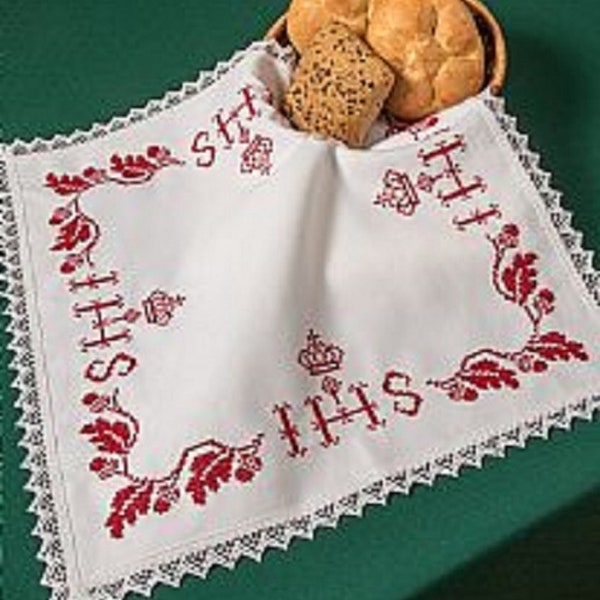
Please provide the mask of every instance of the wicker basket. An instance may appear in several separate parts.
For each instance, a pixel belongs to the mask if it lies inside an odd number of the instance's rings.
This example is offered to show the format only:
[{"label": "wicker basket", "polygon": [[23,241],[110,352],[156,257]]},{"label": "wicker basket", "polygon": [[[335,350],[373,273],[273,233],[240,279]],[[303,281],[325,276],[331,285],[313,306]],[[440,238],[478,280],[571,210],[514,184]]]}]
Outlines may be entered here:
[{"label": "wicker basket", "polygon": [[[463,0],[468,6],[473,14],[484,43],[486,66],[486,74],[485,85],[489,85],[492,92],[496,95],[500,94],[505,81],[507,66],[507,54],[504,34],[498,22],[486,6],[478,0]],[[286,28],[286,17],[284,13],[270,28],[265,35],[265,39],[276,39],[280,44],[285,45],[289,44]]]}]

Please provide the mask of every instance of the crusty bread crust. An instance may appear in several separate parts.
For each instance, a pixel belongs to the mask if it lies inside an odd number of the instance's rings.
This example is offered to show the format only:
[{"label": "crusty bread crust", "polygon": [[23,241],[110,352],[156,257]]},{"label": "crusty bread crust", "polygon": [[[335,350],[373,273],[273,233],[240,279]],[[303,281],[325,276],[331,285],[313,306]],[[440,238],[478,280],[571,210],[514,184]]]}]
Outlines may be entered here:
[{"label": "crusty bread crust", "polygon": [[367,44],[346,26],[335,22],[323,28],[316,34],[302,56],[284,100],[284,111],[295,125],[302,130],[336,138],[354,147],[362,146],[370,128],[380,112],[394,84],[393,70],[369,48]]},{"label": "crusty bread crust", "polygon": [[367,26],[367,16],[368,0],[292,0],[287,13],[287,29],[289,38],[296,49],[302,54],[314,36],[320,28],[335,21],[346,25],[355,33],[361,37],[365,37]]},{"label": "crusty bread crust", "polygon": [[369,11],[369,21],[366,38],[371,47],[393,67],[397,75],[396,83],[387,103],[391,112],[403,120],[415,120],[469,97],[480,90],[484,80],[484,47],[473,18],[468,8],[459,0],[370,0]]},{"label": "crusty bread crust", "polygon": [[485,57],[483,44],[470,10],[461,0],[292,0],[287,17],[287,29],[290,40],[301,54],[321,27],[335,21],[344,23],[356,34],[365,38],[369,44],[395,71],[396,81],[387,103],[387,109],[402,120],[413,121],[456,103],[479,92],[483,85],[485,74]]}]

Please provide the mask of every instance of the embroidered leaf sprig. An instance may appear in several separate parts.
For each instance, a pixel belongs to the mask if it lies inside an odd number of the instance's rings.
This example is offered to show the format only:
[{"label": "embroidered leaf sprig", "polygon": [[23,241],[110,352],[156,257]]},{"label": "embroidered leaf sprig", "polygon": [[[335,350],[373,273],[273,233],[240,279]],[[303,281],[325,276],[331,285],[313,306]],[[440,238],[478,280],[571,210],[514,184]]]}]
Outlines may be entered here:
[{"label": "embroidered leaf sprig", "polygon": [[220,451],[214,450],[196,456],[192,461],[190,467],[192,474],[185,488],[186,491],[189,492],[194,503],[202,505],[205,504],[208,490],[214,492],[218,491],[222,483],[226,483],[230,480],[232,472],[233,454],[232,450],[228,448],[224,448]]},{"label": "embroidered leaf sprig", "polygon": [[164,147],[154,145],[147,148],[145,154],[128,154],[124,156],[117,154],[113,154],[110,159],[110,172],[121,177],[124,183],[129,182],[131,183],[144,182],[150,179],[156,171],[166,166],[173,164],[181,164],[181,162],[173,158],[169,150]]},{"label": "embroidered leaf sprig", "polygon": [[460,377],[465,381],[482,390],[497,389],[504,387],[508,387],[514,389],[519,387],[519,383],[515,375],[515,371],[509,368],[504,367],[497,361],[489,359],[482,359],[470,365],[467,370],[461,372]]},{"label": "embroidered leaf sprig", "polygon": [[512,260],[512,264],[506,267],[502,274],[502,281],[506,289],[517,304],[524,305],[537,285],[537,271],[533,266],[538,257],[533,253],[529,252],[527,253],[516,253]]},{"label": "embroidered leaf sprig", "polygon": [[69,251],[73,250],[78,244],[86,242],[92,237],[92,229],[89,221],[85,215],[79,214],[60,227],[56,236],[56,241],[50,248],[51,251],[60,251],[64,250]]},{"label": "embroidered leaf sprig", "polygon": [[154,482],[150,480],[131,484],[118,491],[113,498],[111,505],[111,512],[105,523],[109,530],[112,537],[118,538],[122,538],[125,526],[134,524],[140,516],[147,515],[151,507],[151,500],[154,487]]},{"label": "embroidered leaf sprig", "polygon": [[85,424],[80,430],[82,434],[89,436],[89,441],[94,444],[99,451],[109,453],[122,455],[128,453],[135,441],[135,437],[128,424],[122,421],[111,421],[100,417],[91,422]]},{"label": "embroidered leaf sprig", "polygon": [[149,145],[143,154],[127,154],[123,156],[117,153],[113,154],[107,169],[88,166],[75,175],[48,172],[46,176],[44,185],[63,198],[62,205],[54,208],[49,219],[49,224],[57,229],[56,238],[49,250],[64,254],[59,269],[62,274],[71,274],[84,265],[93,266],[92,253],[101,236],[101,225],[82,209],[82,197],[93,188],[110,183],[125,186],[135,185],[149,181],[160,170],[171,165],[182,165],[184,162],[172,156],[169,149],[158,145]]},{"label": "embroidered leaf sprig", "polygon": [[553,362],[562,361],[568,361],[572,359],[586,361],[590,358],[582,343],[568,339],[563,333],[556,331],[549,331],[528,342],[525,349],[538,355],[545,360]]}]

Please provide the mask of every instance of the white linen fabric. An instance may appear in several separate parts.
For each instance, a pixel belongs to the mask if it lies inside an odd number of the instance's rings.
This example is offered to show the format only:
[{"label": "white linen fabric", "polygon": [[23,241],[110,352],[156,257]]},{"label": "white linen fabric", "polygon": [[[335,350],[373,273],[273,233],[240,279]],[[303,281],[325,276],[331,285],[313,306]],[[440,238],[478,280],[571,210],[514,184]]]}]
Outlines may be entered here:
[{"label": "white linen fabric", "polygon": [[267,546],[285,546],[294,535],[311,536],[314,529],[419,482],[430,483],[440,474],[457,475],[460,467],[547,433],[552,424],[568,427],[574,416],[589,418],[600,402],[600,281],[548,182],[498,101],[485,93],[408,129],[382,121],[375,129],[368,149],[359,150],[292,130],[276,111],[294,62],[290,53],[271,43],[258,43],[175,94],[87,133],[6,147],[3,156],[2,233],[24,435],[43,557],[48,565],[44,579],[56,598],[120,598],[130,589],[147,593],[157,581],[177,585],[185,572],[204,576],[213,564],[232,565],[242,554],[258,558]]}]

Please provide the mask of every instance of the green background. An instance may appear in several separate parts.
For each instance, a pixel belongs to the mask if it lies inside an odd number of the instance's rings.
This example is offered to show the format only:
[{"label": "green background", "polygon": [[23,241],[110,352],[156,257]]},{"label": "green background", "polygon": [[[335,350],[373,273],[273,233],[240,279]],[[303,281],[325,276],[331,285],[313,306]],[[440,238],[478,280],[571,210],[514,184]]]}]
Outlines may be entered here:
[{"label": "green background", "polygon": [[[344,519],[337,530],[318,531],[315,542],[295,541],[288,552],[268,551],[261,565],[245,560],[232,573],[218,568],[206,582],[186,577],[182,589],[157,588],[156,600],[228,600],[270,598],[290,600],[374,600],[537,599],[600,599],[600,430],[597,422],[577,424],[573,433],[555,432],[552,443],[533,441],[527,451],[511,450],[505,460],[491,460],[483,471],[469,470],[458,480],[441,480],[432,488],[417,488],[410,498],[394,497],[387,508],[369,508],[365,519]],[[3,142],[84,128],[160,96],[262,34],[284,7],[287,0],[139,1],[1,1],[0,6],[0,123]],[[506,92],[511,111],[519,115],[522,128],[532,135],[533,146],[544,150],[544,166],[554,173],[554,184],[566,193],[565,206],[576,212],[575,227],[584,231],[587,248],[600,250],[600,40],[600,7],[596,0],[488,0],[506,30],[511,64]],[[32,498],[22,490],[26,475],[18,467],[24,453],[16,447],[20,432],[15,428],[14,394],[8,389],[8,354],[3,352],[2,392],[4,425],[4,597],[10,600],[38,600],[49,596],[39,583],[42,566],[34,557],[39,544],[30,534],[34,521],[25,509]],[[0,343],[5,349],[7,341],[4,319]]]}]

